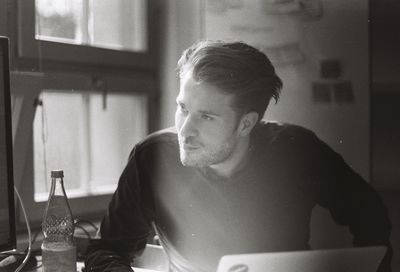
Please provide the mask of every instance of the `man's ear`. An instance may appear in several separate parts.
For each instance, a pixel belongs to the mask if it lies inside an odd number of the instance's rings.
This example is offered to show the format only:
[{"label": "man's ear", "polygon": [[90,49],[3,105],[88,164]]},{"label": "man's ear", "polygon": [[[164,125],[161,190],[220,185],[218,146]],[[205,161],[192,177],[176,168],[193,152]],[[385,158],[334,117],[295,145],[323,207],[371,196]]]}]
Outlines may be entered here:
[{"label": "man's ear", "polygon": [[254,112],[251,112],[244,114],[241,119],[239,127],[239,135],[241,136],[245,136],[249,135],[252,130],[257,123],[258,121],[259,116],[258,113]]}]

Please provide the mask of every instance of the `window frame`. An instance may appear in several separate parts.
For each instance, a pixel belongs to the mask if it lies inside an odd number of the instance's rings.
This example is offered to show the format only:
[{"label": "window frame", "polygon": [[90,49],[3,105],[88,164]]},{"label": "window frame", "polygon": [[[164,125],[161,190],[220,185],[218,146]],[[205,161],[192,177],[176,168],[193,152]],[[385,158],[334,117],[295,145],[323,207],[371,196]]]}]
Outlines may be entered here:
[{"label": "window frame", "polygon": [[[35,19],[34,0],[19,0],[7,6],[2,4],[8,12],[13,20],[12,28],[8,29],[8,35],[12,37],[11,42],[11,49],[12,79],[12,94],[17,95],[16,103],[17,109],[13,114],[14,156],[14,163],[15,183],[23,199],[31,225],[35,230],[40,227],[46,202],[36,203],[34,196],[33,123],[35,111],[34,104],[41,91],[45,89],[86,89],[101,88],[98,84],[107,86],[107,93],[122,90],[130,92],[144,92],[147,97],[147,134],[159,128],[160,111],[159,84],[159,25],[156,17],[163,7],[159,0],[147,0],[147,19],[148,51],[136,53],[78,45],[62,44],[35,40]],[[72,199],[70,205],[75,217],[98,220],[104,215],[113,194],[104,195],[88,196]],[[25,230],[25,223],[20,205],[16,204],[16,222],[18,231]],[[12,14],[10,10],[17,11]]]},{"label": "window frame", "polygon": [[18,57],[25,59],[39,59],[46,61],[66,62],[76,64],[93,65],[97,65],[105,67],[110,66],[125,68],[133,68],[152,69],[156,68],[157,58],[156,50],[157,46],[155,27],[156,15],[156,0],[147,0],[147,38],[148,50],[141,52],[121,51],[82,45],[67,44],[35,39],[35,0],[18,0],[18,44],[17,51]]},{"label": "window frame", "polygon": [[[76,74],[64,72],[30,73],[13,72],[12,75],[12,92],[14,96],[13,100],[20,100],[23,104],[18,107],[14,105],[13,114],[15,116],[13,121],[19,120],[16,126],[14,149],[14,154],[15,162],[14,171],[17,173],[15,183],[23,198],[24,204],[26,210],[31,224],[35,227],[40,226],[46,201],[36,202],[34,196],[34,163],[33,130],[33,121],[36,110],[32,105],[37,97],[43,90],[50,89],[79,89],[80,91],[93,90],[93,82],[90,81],[91,76],[87,74]],[[129,77],[124,76],[108,75],[101,79],[109,86],[113,86],[109,93],[138,93],[151,94],[154,90],[156,85],[152,76],[140,74]],[[83,218],[88,219],[101,217],[105,213],[113,193],[104,193],[106,194],[93,195],[78,197],[69,199],[70,206],[75,218]],[[146,135],[149,131],[151,106],[150,95],[148,95],[147,103],[148,115]],[[17,217],[18,229],[24,229],[24,219],[23,214],[19,212]],[[135,143],[131,145],[125,148],[132,148]],[[21,211],[19,204],[17,211]],[[64,177],[67,183],[68,176]],[[47,181],[50,182],[49,176]]]}]

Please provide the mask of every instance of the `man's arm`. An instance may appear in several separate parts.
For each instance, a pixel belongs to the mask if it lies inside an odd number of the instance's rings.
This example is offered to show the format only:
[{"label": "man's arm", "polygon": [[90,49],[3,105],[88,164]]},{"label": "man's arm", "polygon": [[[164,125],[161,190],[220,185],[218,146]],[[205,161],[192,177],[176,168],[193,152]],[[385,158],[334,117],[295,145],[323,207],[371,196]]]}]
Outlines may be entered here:
[{"label": "man's arm", "polygon": [[354,237],[353,244],[356,246],[363,246],[384,245],[388,247],[388,251],[382,264],[378,271],[383,272],[391,271],[390,265],[392,254],[392,248],[390,244],[390,240],[391,226],[388,215],[388,211],[379,195],[364,179],[346,164],[342,157],[314,136],[313,139],[315,147],[311,152],[315,166],[313,179],[315,183],[315,196],[318,204],[328,209],[336,223],[348,226]]},{"label": "man's arm", "polygon": [[146,244],[147,236],[149,235],[152,210],[150,186],[139,170],[140,166],[136,150],[134,149],[130,156],[129,161],[119,180],[118,187],[109,205],[107,213],[102,221],[99,234],[100,238],[92,241],[88,248],[85,263],[85,271],[101,272],[114,271],[132,271],[130,264],[135,254],[142,251]]}]

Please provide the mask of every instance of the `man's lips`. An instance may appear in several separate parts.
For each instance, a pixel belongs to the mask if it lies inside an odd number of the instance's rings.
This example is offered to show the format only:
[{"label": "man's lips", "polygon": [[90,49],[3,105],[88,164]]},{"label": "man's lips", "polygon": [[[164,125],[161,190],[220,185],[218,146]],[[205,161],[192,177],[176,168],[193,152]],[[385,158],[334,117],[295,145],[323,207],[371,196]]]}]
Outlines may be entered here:
[{"label": "man's lips", "polygon": [[188,151],[192,151],[196,150],[200,148],[200,146],[198,145],[187,144],[183,143],[182,146],[183,150]]},{"label": "man's lips", "polygon": [[203,147],[202,143],[198,141],[192,137],[187,137],[187,138],[179,136],[179,144],[181,149],[185,151],[193,151],[199,149]]}]

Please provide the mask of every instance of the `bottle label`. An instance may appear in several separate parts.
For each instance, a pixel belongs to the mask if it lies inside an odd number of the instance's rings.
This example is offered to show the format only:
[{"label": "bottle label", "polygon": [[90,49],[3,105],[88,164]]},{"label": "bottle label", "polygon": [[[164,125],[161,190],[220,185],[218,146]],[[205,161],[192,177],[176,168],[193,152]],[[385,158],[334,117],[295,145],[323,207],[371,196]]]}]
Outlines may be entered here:
[{"label": "bottle label", "polygon": [[76,247],[71,245],[66,245],[63,243],[49,243],[51,244],[42,245],[42,258],[43,272],[77,272],[76,263]]}]

